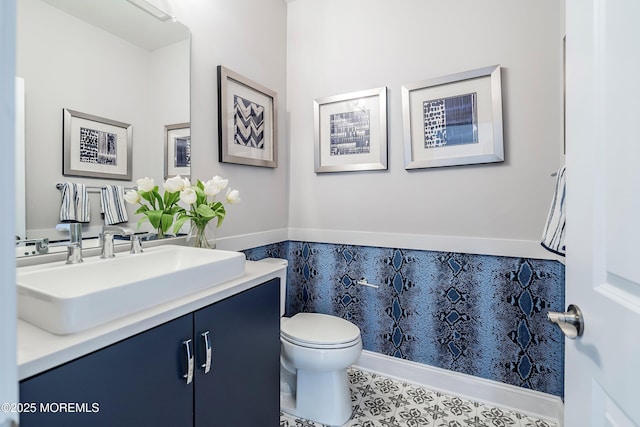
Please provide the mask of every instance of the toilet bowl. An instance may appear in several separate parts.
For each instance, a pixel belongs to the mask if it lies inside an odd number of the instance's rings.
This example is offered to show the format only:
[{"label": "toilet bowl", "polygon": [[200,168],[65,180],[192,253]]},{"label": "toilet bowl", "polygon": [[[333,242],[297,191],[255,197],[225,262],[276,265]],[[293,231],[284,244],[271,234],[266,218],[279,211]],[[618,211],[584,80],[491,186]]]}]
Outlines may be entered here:
[{"label": "toilet bowl", "polygon": [[[281,317],[281,351],[280,402],[281,410],[291,415],[331,426],[341,426],[349,420],[352,414],[351,400],[347,372],[347,368],[358,360],[362,350],[361,334],[359,328],[349,321],[330,315],[314,313],[299,313],[289,318]],[[285,316],[286,283],[286,269],[280,273],[281,295],[280,315]],[[275,258],[266,258],[260,261],[287,266],[287,260]]]},{"label": "toilet bowl", "polygon": [[290,318],[283,318],[281,324],[281,410],[292,415],[331,426],[341,426],[351,417],[352,411],[348,379],[346,369],[358,360],[362,350],[362,344],[359,327],[345,320],[331,315],[313,313],[299,313]]}]

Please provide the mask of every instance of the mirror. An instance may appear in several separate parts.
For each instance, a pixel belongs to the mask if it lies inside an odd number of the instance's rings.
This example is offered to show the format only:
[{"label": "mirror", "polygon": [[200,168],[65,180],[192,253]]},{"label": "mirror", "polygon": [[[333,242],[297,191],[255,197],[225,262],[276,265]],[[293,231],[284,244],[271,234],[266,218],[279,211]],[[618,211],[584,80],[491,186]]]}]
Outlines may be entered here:
[{"label": "mirror", "polygon": [[[47,237],[52,241],[68,239],[68,233],[55,230],[60,220],[61,193],[55,185],[66,181],[85,184],[89,191],[91,220],[82,227],[83,237],[96,236],[104,223],[100,213],[100,188],[104,185],[121,185],[127,188],[135,187],[135,179],[148,176],[160,184],[165,178],[167,151],[167,133],[176,123],[183,127],[190,123],[189,90],[190,34],[188,28],[164,15],[162,20],[153,15],[157,10],[144,10],[149,4],[140,0],[17,0],[17,45],[16,74],[24,80],[25,104],[25,156],[26,208],[22,215],[26,222],[26,237],[30,239]],[[132,125],[131,155],[132,179],[127,181],[74,175],[63,176],[63,109],[71,110]],[[134,214],[136,207],[127,204],[129,227],[136,228],[138,217]],[[180,171],[184,172],[185,132],[179,132],[181,155]]]}]

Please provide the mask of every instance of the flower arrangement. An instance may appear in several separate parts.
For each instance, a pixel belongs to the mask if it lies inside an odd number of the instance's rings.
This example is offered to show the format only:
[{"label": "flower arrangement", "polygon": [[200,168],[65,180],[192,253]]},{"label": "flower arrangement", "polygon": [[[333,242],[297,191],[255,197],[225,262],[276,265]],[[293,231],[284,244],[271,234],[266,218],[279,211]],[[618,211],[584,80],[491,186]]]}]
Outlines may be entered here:
[{"label": "flower arrangement", "polygon": [[135,213],[144,215],[138,222],[138,228],[144,221],[148,220],[157,232],[159,238],[163,238],[173,223],[175,215],[182,209],[178,204],[181,195],[175,189],[177,183],[173,177],[169,179],[162,185],[165,191],[163,196],[160,195],[159,189],[152,178],[146,177],[136,180],[138,190],[130,190],[125,193],[124,197],[127,202],[131,204],[139,204],[140,206]]},{"label": "flower arrangement", "polygon": [[[165,195],[161,196],[152,179],[147,177],[137,180],[138,190],[128,191],[125,195],[125,200],[131,204],[141,204],[135,213],[145,215],[138,222],[138,226],[147,219],[158,231],[159,236],[165,234],[173,223],[173,232],[177,233],[187,221],[191,221],[190,237],[195,238],[194,245],[198,247],[210,247],[205,231],[210,221],[217,218],[217,228],[221,225],[226,215],[226,205],[241,202],[239,191],[228,188],[228,180],[215,175],[211,180],[204,182],[197,180],[196,186],[192,186],[188,178],[182,178],[178,176],[167,179],[163,185]],[[215,199],[224,189],[227,189],[224,203]],[[188,206],[186,209],[178,204],[179,201]],[[144,200],[150,203],[145,205]]]},{"label": "flower arrangement", "polygon": [[[183,209],[177,212],[176,222],[174,226],[174,231],[179,230],[186,221],[191,221],[191,226],[190,235],[195,239],[193,244],[197,247],[210,247],[209,240],[206,235],[206,228],[208,224],[212,219],[217,218],[216,228],[221,225],[226,215],[226,205],[238,203],[241,201],[239,192],[228,187],[228,180],[215,175],[211,180],[204,182],[197,180],[196,186],[191,186],[185,179],[185,186],[180,193],[180,200],[190,207],[187,209]],[[217,195],[224,189],[227,189],[224,203],[220,201],[216,200]]]}]

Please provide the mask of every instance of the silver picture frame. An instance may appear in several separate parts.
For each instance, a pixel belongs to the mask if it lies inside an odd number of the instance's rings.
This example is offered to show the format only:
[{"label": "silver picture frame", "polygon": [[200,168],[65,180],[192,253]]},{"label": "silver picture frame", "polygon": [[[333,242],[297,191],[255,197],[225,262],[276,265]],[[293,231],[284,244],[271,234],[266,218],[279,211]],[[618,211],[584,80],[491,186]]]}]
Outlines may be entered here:
[{"label": "silver picture frame", "polygon": [[277,113],[277,93],[221,65],[217,67],[218,81],[219,154],[219,162],[274,168],[278,166]]},{"label": "silver picture frame", "polygon": [[70,176],[99,178],[130,181],[132,177],[132,125],[130,124],[68,109],[63,109],[63,176]]},{"label": "silver picture frame", "polygon": [[402,86],[403,125],[405,158],[405,170],[499,162],[504,161],[501,89],[501,66],[495,65],[487,67],[406,84]]},{"label": "silver picture frame", "polygon": [[378,170],[387,170],[388,135],[387,130],[387,87],[370,89],[339,95],[320,98],[314,100],[315,161],[315,173]]},{"label": "silver picture frame", "polygon": [[184,178],[190,178],[191,172],[191,163],[190,122],[165,125],[164,137],[165,167],[164,171],[165,179],[179,175]]}]

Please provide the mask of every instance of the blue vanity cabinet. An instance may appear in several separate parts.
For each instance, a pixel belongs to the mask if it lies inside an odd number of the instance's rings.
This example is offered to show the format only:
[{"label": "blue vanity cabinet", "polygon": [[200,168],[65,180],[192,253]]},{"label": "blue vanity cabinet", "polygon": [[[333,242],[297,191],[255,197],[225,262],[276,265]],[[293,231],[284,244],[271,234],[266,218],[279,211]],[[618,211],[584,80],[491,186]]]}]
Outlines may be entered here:
[{"label": "blue vanity cabinet", "polygon": [[[185,420],[192,418],[193,398],[193,388],[181,377],[186,371],[186,358],[181,343],[192,337],[192,315],[186,315],[31,378],[20,382],[20,400],[24,407],[20,417],[21,427],[62,426],[68,427],[105,426],[187,426]],[[74,413],[61,405],[73,404]]]},{"label": "blue vanity cabinet", "polygon": [[[244,427],[279,426],[280,324],[279,278],[263,284],[194,313],[195,336],[203,342],[202,334],[208,331],[212,345],[211,367],[209,373],[204,373],[200,356],[195,381],[195,426]],[[204,345],[197,345],[201,354]]]},{"label": "blue vanity cabinet", "polygon": [[[255,287],[55,368],[22,381],[20,385],[21,427],[62,426],[110,426],[129,427],[150,426],[185,427],[196,426],[245,427],[279,425],[279,330],[280,322],[279,279],[274,279]],[[184,377],[188,370],[187,345],[193,358],[193,377],[189,385]],[[209,370],[205,372],[207,365],[207,346],[210,350]]]}]

